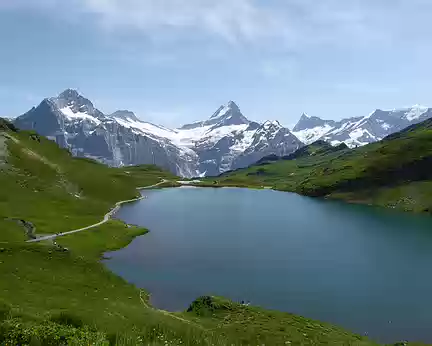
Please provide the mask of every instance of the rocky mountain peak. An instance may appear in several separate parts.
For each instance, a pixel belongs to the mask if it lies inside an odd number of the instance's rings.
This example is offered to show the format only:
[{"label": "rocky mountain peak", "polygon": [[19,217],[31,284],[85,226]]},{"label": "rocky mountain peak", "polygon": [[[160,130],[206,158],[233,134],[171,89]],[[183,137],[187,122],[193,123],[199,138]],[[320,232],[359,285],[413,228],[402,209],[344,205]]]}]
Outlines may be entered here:
[{"label": "rocky mountain peak", "polygon": [[216,121],[216,126],[225,126],[236,125],[249,124],[250,122],[241,112],[241,111],[237,104],[233,101],[229,101],[227,104],[222,106],[211,116],[210,121]]},{"label": "rocky mountain peak", "polygon": [[77,90],[68,88],[68,89],[65,90],[58,95],[58,98],[69,99],[75,99],[80,97],[81,95],[79,94]]},{"label": "rocky mountain peak", "polygon": [[122,119],[127,121],[129,120],[138,121],[138,122],[140,121],[132,111],[124,110],[118,110],[110,115],[110,117],[112,117]]},{"label": "rocky mountain peak", "polygon": [[79,105],[89,105],[93,106],[92,102],[81,95],[79,94],[77,90],[71,89],[67,89],[61,93],[55,98],[59,104],[70,105],[74,104]]},{"label": "rocky mountain peak", "polygon": [[227,104],[227,106],[233,110],[240,111],[240,110],[238,106],[234,101],[230,100]]},{"label": "rocky mountain peak", "polygon": [[267,120],[267,121],[263,123],[262,128],[267,130],[272,129],[282,128],[282,125],[278,122],[280,121],[275,120],[273,121]]},{"label": "rocky mountain peak", "polygon": [[73,89],[67,89],[55,97],[51,98],[50,101],[57,106],[60,111],[64,112],[66,109],[66,112],[71,112],[75,114],[86,114],[92,116],[96,118],[101,119],[105,117],[102,112],[95,108],[92,102],[88,99],[82,96],[77,90]]},{"label": "rocky mountain peak", "polygon": [[210,118],[211,119],[223,117],[227,117],[232,113],[241,113],[240,109],[237,104],[233,101],[229,101],[227,104],[223,105],[221,105],[218,109]]},{"label": "rocky mountain peak", "polygon": [[300,131],[321,126],[325,126],[327,124],[332,124],[335,122],[331,120],[324,120],[318,117],[314,116],[307,115],[306,113],[303,113],[298,122],[293,129],[294,132]]}]

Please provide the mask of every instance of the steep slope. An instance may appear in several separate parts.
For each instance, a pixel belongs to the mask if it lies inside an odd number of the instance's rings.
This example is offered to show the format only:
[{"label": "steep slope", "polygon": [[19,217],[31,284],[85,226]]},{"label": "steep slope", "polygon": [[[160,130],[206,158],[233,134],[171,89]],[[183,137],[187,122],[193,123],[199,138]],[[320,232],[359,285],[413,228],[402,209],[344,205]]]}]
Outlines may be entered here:
[{"label": "steep slope", "polygon": [[207,120],[187,125],[173,130],[139,120],[132,112],[125,110],[117,111],[109,115],[103,114],[87,99],[74,90],[68,89],[56,97],[43,100],[40,105],[14,120],[15,125],[22,129],[33,130],[55,141],[61,146],[70,150],[75,156],[92,158],[115,167],[139,164],[154,164],[182,176],[189,177],[203,175],[216,175],[228,170],[246,166],[270,153],[283,154],[292,152],[302,145],[289,131],[276,122],[260,124],[249,121],[241,112],[238,106],[232,101],[221,107]]},{"label": "steep slope", "polygon": [[296,192],[310,196],[339,198],[356,202],[380,205],[409,211],[422,212],[432,212],[432,145],[432,118],[419,124],[413,125],[378,142],[355,149],[349,149],[342,146],[329,150],[328,144],[324,142],[318,142],[301,149],[294,154],[282,159],[273,157],[249,168],[225,174],[218,178],[217,182],[222,185],[253,186],[271,186],[276,189]]},{"label": "steep slope", "polygon": [[409,126],[420,122],[432,117],[432,109],[417,105],[410,108],[389,111],[377,110],[365,117],[350,118],[339,121],[323,120],[317,117],[312,117],[303,115],[293,130],[294,134],[305,143],[309,144],[319,139],[323,139],[335,145],[342,143],[342,142],[353,148],[359,146],[378,141],[391,134],[400,131]]}]

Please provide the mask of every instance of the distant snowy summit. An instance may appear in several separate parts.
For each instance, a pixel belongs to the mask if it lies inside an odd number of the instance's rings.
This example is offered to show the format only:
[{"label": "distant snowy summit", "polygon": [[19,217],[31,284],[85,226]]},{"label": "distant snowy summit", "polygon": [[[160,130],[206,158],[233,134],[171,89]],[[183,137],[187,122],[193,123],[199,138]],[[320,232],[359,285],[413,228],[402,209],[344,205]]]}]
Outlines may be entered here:
[{"label": "distant snowy summit", "polygon": [[170,129],[138,119],[132,111],[120,110],[110,114],[105,114],[96,108],[93,103],[72,89],[67,89],[56,97],[45,99],[37,106],[15,119],[14,123],[18,128],[35,130],[41,134],[55,141],[62,147],[69,149],[75,156],[92,158],[112,166],[118,166],[144,164],[154,164],[169,170],[176,174],[187,177],[210,175],[217,175],[226,171],[247,166],[270,154],[287,155],[304,145],[291,132],[276,121],[268,121],[261,124],[247,120],[233,100],[220,107],[209,119],[186,125],[178,129]]},{"label": "distant snowy summit", "polygon": [[348,118],[340,121],[327,120],[303,114],[299,121],[293,129],[293,134],[305,144],[310,144],[320,139],[329,142],[333,145],[337,145],[343,142],[350,147],[362,146],[380,140],[393,133],[400,131],[409,126],[423,121],[432,117],[432,109],[422,106],[416,105],[412,107],[404,109],[396,109],[387,111],[377,110],[367,116],[361,117]]}]

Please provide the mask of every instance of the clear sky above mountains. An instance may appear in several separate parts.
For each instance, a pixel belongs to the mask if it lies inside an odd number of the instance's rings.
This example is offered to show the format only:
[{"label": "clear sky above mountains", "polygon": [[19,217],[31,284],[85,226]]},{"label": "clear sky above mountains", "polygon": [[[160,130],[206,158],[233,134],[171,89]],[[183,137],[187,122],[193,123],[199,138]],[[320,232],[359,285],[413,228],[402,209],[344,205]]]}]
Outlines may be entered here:
[{"label": "clear sky above mountains", "polygon": [[432,13],[432,0],[232,0],[0,0],[0,116],[15,116],[23,113],[46,97],[53,96],[67,88],[76,88],[106,113],[125,108],[132,110],[142,119],[170,126],[176,126],[211,116],[220,104],[234,99],[247,117],[254,120],[278,119],[286,127],[295,124],[303,112],[324,118],[336,119],[366,115],[376,108],[398,108],[420,103],[432,106],[432,72],[430,61],[432,50],[432,28],[429,24]]}]

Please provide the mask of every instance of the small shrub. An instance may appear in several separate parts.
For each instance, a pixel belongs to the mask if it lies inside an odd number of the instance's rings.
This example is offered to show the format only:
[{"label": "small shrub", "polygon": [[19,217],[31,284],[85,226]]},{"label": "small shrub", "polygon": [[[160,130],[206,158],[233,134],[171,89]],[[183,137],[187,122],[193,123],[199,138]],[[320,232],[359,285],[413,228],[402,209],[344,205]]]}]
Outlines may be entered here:
[{"label": "small shrub", "polygon": [[1,321],[5,320],[9,315],[10,317],[11,307],[7,304],[5,303],[0,301],[0,321]]},{"label": "small shrub", "polygon": [[50,321],[54,322],[61,325],[74,327],[77,328],[81,328],[84,324],[81,318],[67,312],[62,312],[58,315],[54,315],[56,316],[51,317]]},{"label": "small shrub", "polygon": [[187,312],[192,312],[199,316],[206,316],[211,315],[218,311],[222,311],[231,310],[231,307],[229,303],[225,304],[218,301],[214,297],[208,296],[202,296],[194,301],[187,310]]}]

